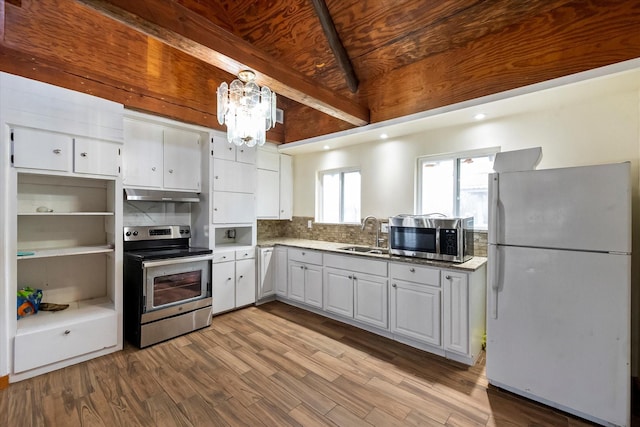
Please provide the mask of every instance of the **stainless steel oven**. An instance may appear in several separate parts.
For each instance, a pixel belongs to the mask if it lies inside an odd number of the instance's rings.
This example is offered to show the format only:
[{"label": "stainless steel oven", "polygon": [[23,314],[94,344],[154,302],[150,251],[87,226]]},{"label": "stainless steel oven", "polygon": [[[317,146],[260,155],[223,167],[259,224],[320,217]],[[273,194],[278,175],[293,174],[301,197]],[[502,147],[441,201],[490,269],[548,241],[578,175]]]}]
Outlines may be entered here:
[{"label": "stainless steel oven", "polygon": [[134,344],[142,348],[207,326],[211,323],[212,309],[212,249],[189,246],[190,234],[190,226],[138,226],[124,228],[124,321],[125,337]]}]

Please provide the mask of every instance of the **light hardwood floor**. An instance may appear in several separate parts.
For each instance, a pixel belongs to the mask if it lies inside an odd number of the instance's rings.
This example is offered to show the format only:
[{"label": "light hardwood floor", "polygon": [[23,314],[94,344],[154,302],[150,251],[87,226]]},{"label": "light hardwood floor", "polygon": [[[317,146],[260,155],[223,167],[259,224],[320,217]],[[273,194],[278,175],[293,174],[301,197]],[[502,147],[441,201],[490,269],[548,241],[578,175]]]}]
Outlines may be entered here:
[{"label": "light hardwood floor", "polygon": [[247,426],[324,426],[329,425],[352,426],[584,426],[589,424],[565,414],[488,386],[484,371],[484,357],[473,367],[467,367],[278,302],[257,306],[215,317],[210,327],[142,350],[127,345],[123,351],[11,385],[0,393],[0,425],[5,426]]}]

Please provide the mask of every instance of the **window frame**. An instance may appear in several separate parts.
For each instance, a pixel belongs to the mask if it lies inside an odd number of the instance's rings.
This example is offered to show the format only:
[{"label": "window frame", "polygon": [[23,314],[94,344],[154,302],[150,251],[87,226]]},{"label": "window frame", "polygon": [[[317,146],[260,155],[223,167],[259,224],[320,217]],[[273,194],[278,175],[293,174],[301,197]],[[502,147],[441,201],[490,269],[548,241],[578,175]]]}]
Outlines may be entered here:
[{"label": "window frame", "polygon": [[[360,175],[360,203],[359,210],[361,214],[362,192],[362,175],[361,168],[357,166],[353,166],[349,167],[337,168],[318,171],[316,175],[316,202],[315,223],[333,224],[347,224],[349,225],[358,224],[361,222],[344,222],[344,174],[349,173],[358,172]],[[323,192],[323,177],[326,175],[331,175],[333,174],[340,174],[339,183],[340,187],[339,212],[339,222],[326,221],[325,219],[320,217],[324,207]]]},{"label": "window frame", "polygon": [[[454,195],[453,199],[454,216],[459,216],[460,202],[460,174],[459,165],[460,161],[466,158],[470,158],[496,155],[500,150],[500,146],[496,147],[489,147],[480,149],[432,155],[425,155],[417,157],[416,162],[416,168],[414,188],[415,188],[414,209],[414,214],[421,214],[420,210],[422,205],[422,190],[423,170],[422,166],[424,162],[431,162],[450,160],[454,160],[454,179],[452,184],[454,185]],[[481,231],[487,231],[486,227],[479,227],[474,223],[474,230]]]}]

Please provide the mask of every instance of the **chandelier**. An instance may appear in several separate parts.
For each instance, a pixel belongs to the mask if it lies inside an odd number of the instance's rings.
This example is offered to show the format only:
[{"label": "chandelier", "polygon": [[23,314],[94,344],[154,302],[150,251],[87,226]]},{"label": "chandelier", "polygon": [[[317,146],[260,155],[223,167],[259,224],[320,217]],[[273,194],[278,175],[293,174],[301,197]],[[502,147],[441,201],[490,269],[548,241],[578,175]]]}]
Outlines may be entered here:
[{"label": "chandelier", "polygon": [[227,139],[229,143],[233,143],[239,146],[245,144],[250,147],[257,145],[262,146],[266,140],[265,132],[275,126],[276,110],[276,95],[267,87],[260,88],[255,82],[255,72],[247,70],[239,72],[238,79],[233,80],[229,86],[225,81],[217,88],[217,117],[219,124],[227,124]]}]

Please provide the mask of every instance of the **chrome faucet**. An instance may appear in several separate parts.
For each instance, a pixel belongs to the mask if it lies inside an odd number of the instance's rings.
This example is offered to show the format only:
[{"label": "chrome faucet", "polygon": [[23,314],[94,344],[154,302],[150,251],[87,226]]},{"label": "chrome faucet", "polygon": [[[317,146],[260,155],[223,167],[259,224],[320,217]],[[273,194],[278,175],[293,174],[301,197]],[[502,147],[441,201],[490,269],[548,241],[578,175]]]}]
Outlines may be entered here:
[{"label": "chrome faucet", "polygon": [[374,247],[380,247],[381,242],[385,239],[380,238],[380,225],[379,221],[375,216],[369,215],[363,219],[362,223],[361,230],[364,231],[366,224],[367,221],[371,219],[374,220],[376,229],[376,236],[375,240]]}]

